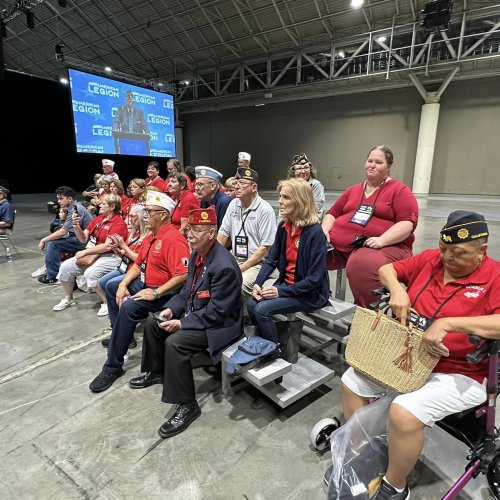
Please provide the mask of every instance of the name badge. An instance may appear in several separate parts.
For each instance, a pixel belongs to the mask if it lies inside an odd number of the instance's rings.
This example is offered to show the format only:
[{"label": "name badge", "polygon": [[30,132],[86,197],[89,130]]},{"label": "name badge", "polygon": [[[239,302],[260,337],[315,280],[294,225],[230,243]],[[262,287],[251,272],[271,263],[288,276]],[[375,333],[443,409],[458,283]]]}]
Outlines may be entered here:
[{"label": "name badge", "polygon": [[247,259],[248,257],[248,237],[246,236],[236,236],[235,239],[235,256],[238,257]]},{"label": "name badge", "polygon": [[210,291],[206,290],[207,291],[200,291],[197,293],[197,297],[201,299],[205,298],[209,298],[210,296]]},{"label": "name badge", "polygon": [[369,205],[361,203],[349,221],[351,222],[365,227],[373,215],[375,209],[374,205]]},{"label": "name badge", "polygon": [[97,238],[94,236],[90,236],[89,239],[88,244],[87,242],[86,248],[91,248],[96,246],[97,242]]},{"label": "name badge", "polygon": [[119,270],[124,273],[125,273],[128,267],[128,265],[130,262],[130,260],[123,257],[119,267]]},{"label": "name badge", "polygon": [[425,332],[431,325],[433,323],[432,319],[426,316],[417,314],[413,311],[410,311],[410,315],[409,320],[414,326],[417,330],[421,332]]}]

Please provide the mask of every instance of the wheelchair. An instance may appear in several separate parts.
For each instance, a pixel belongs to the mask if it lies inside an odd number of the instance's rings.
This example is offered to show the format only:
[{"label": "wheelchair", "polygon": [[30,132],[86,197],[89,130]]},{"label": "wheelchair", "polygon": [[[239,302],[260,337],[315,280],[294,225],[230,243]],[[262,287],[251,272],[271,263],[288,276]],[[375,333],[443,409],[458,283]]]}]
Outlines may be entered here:
[{"label": "wheelchair", "polygon": [[[472,344],[476,345],[476,349],[466,356],[468,363],[478,364],[488,357],[487,399],[485,403],[460,413],[450,415],[435,424],[460,441],[467,445],[469,450],[466,460],[465,471],[442,498],[442,500],[453,500],[469,482],[480,474],[486,474],[488,486],[493,498],[500,500],[500,431],[495,427],[496,405],[497,396],[500,392],[500,340],[489,340],[470,334],[469,339]],[[310,435],[310,443],[312,448],[319,453],[324,453],[329,449],[332,433],[341,426],[340,420],[335,417],[320,420],[312,429]],[[381,299],[370,305],[371,308],[385,308],[388,304],[387,290],[381,289],[372,292],[376,295],[381,295]]]}]

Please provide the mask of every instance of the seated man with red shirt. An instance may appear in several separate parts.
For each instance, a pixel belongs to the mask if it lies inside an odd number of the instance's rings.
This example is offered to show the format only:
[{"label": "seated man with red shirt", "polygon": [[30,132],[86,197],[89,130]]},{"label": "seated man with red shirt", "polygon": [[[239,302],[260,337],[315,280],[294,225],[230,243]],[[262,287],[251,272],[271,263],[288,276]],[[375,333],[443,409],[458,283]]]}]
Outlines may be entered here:
[{"label": "seated man with red shirt", "polygon": [[[396,396],[391,405],[388,430],[389,460],[387,471],[376,496],[376,500],[404,500],[411,496],[405,479],[419,458],[424,442],[424,429],[447,416],[477,406],[486,400],[485,379],[487,375],[487,359],[478,364],[468,363],[465,356],[476,348],[468,340],[468,335],[472,334],[491,339],[500,339],[500,265],[486,254],[488,234],[488,228],[483,216],[474,212],[456,211],[449,215],[447,222],[440,233],[439,249],[425,251],[416,256],[382,266],[379,272],[380,281],[390,292],[390,306],[403,325],[408,321],[410,308],[414,308],[426,321],[415,326],[424,330],[424,345],[428,352],[440,358],[430,377],[420,390]],[[355,410],[367,404],[370,399],[383,393],[388,389],[364,377],[350,367],[342,376],[342,391],[344,414],[348,419]]]},{"label": "seated man with red shirt", "polygon": [[143,241],[137,258],[120,282],[110,283],[106,288],[107,303],[110,317],[115,318],[110,339],[108,344],[107,359],[100,374],[92,381],[89,387],[92,392],[101,392],[106,390],[125,372],[122,368],[125,355],[132,340],[137,323],[147,317],[149,313],[161,310],[166,301],[176,293],[186,280],[190,252],[186,240],[171,223],[170,216],[176,203],[165,194],[157,191],[148,191],[145,209],[144,208],[146,228],[152,232]]}]

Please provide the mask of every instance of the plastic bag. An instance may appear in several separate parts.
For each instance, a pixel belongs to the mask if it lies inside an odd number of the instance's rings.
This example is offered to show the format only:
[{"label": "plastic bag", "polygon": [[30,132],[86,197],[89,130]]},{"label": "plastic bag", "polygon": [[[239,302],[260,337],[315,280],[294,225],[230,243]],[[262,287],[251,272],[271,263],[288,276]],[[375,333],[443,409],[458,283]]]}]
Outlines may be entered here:
[{"label": "plastic bag", "polygon": [[350,499],[367,500],[373,496],[377,489],[381,479],[386,471],[388,460],[387,437],[387,424],[390,405],[395,396],[385,396],[356,411],[349,420],[332,434],[331,441],[333,468],[329,483],[328,494],[328,500],[345,500]]}]

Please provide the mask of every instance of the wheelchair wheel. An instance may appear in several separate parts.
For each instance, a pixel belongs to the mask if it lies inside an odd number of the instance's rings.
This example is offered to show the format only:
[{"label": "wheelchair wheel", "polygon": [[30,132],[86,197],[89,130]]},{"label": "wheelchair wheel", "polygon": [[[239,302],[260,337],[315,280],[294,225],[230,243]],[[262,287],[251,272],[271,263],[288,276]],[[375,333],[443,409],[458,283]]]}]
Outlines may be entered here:
[{"label": "wheelchair wheel", "polygon": [[330,436],[332,432],[339,428],[341,424],[338,418],[334,417],[335,418],[326,418],[321,420],[317,423],[315,425],[311,431],[310,436],[310,442],[313,449],[322,453],[326,451],[329,447],[330,443]]},{"label": "wheelchair wheel", "polygon": [[500,454],[497,454],[489,465],[488,470],[486,475],[489,487],[491,493],[495,499],[500,500]]}]

